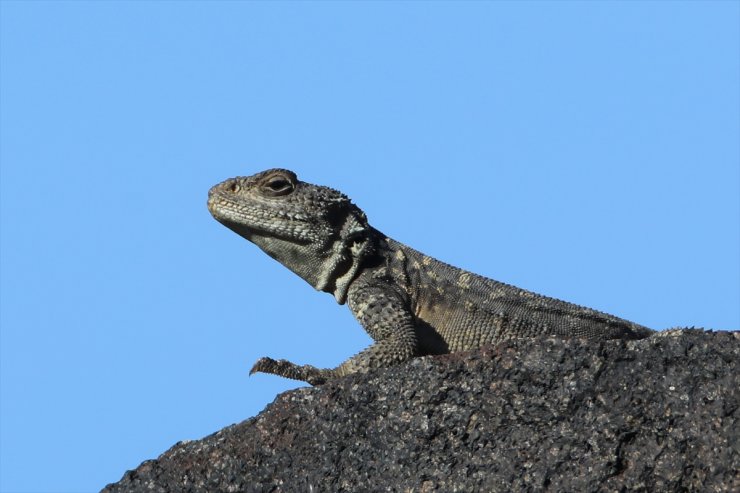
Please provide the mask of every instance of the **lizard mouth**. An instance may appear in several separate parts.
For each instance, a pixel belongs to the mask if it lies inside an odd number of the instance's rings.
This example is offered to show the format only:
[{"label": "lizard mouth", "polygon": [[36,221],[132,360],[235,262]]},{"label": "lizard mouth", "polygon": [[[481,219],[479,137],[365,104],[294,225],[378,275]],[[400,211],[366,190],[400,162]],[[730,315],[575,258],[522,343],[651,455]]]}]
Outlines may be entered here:
[{"label": "lizard mouth", "polygon": [[207,205],[210,213],[216,220],[241,236],[251,241],[253,236],[267,236],[297,243],[307,243],[311,241],[313,226],[303,215],[268,208],[251,207],[247,208],[233,200],[227,195],[212,190],[209,194]]}]

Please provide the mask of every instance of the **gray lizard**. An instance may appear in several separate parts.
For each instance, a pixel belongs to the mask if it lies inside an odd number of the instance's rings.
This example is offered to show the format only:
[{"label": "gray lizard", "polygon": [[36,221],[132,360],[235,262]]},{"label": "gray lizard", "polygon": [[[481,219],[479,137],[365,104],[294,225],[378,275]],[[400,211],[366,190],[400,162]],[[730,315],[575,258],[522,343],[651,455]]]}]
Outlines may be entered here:
[{"label": "gray lizard", "polygon": [[216,185],[209,191],[208,208],[216,220],[256,245],[318,290],[333,294],[339,304],[347,303],[353,314],[375,342],[368,348],[331,370],[263,357],[256,362],[250,373],[265,372],[318,385],[340,376],[398,364],[418,356],[435,355],[472,349],[507,339],[542,336],[575,337],[594,339],[637,339],[649,336],[654,331],[640,325],[591,309],[540,295],[457,268],[432,258],[388,237],[369,225],[366,215],[343,194],[333,189],[300,181],[294,172],[282,169],[272,169],[247,177],[236,177]]}]

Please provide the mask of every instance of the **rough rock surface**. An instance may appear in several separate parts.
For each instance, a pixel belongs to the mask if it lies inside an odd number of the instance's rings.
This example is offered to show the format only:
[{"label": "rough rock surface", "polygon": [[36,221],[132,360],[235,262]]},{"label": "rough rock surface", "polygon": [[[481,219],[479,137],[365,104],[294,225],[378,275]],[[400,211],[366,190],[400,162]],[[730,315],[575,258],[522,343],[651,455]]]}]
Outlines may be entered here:
[{"label": "rough rock surface", "polygon": [[405,365],[364,375],[353,375],[317,388],[304,388],[282,394],[259,415],[197,441],[180,442],[159,457],[127,472],[120,482],[106,486],[103,492],[232,492],[289,491],[313,492],[404,491],[740,491],[740,376],[740,332],[704,332],[696,330],[672,330],[639,341],[517,340],[473,352],[417,359]]}]

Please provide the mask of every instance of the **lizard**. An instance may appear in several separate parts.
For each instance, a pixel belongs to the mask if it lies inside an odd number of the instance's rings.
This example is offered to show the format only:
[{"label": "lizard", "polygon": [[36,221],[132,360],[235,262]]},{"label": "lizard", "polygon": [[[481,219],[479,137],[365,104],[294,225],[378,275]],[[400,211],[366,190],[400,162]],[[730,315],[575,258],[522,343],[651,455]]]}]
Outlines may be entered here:
[{"label": "lizard", "polygon": [[333,368],[321,368],[265,357],[258,359],[249,373],[263,372],[318,385],[346,375],[399,364],[418,356],[435,355],[470,350],[509,339],[539,337],[574,337],[595,340],[644,338],[655,332],[647,327],[592,309],[538,294],[466,271],[430,257],[386,236],[370,225],[364,212],[344,194],[331,188],[300,181],[294,172],[284,169],[271,169],[249,176],[231,178],[211,188],[208,195],[208,210],[217,221],[257,246],[318,290],[332,294],[339,304],[347,304],[353,315],[374,341],[372,345]]}]

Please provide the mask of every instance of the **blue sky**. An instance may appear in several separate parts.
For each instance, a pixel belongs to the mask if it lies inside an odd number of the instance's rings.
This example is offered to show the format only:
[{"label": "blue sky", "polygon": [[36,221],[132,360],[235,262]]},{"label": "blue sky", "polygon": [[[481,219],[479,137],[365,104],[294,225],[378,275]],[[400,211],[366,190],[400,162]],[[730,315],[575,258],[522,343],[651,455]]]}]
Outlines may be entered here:
[{"label": "blue sky", "polygon": [[93,492],[181,440],[199,438],[256,414],[280,392],[300,386],[295,382],[246,372],[258,357],[268,355],[321,366],[334,366],[370,342],[350,313],[209,217],[205,204],[208,187],[227,178],[278,166],[295,170],[301,178],[343,190],[366,211],[373,225],[390,236],[452,264],[547,295],[597,308],[655,328],[690,325],[727,329],[740,327],[740,4],[736,2],[452,3],[0,2],[1,392],[0,490],[4,492]]}]

